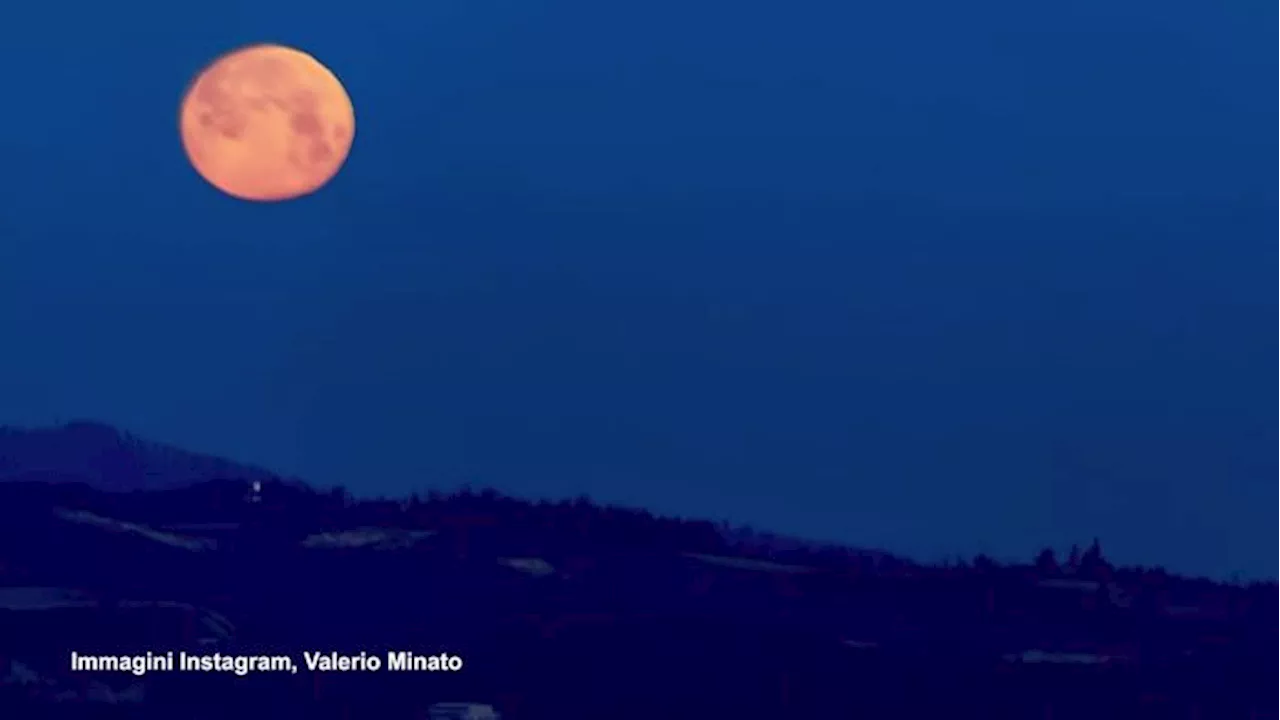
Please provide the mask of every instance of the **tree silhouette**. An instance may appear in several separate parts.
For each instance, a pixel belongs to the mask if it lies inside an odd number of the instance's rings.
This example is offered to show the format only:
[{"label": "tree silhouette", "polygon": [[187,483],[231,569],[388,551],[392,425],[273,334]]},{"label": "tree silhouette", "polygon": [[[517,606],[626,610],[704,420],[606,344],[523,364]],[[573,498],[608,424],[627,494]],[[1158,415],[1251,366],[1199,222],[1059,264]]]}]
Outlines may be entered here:
[{"label": "tree silhouette", "polygon": [[1109,563],[1104,559],[1099,540],[1095,538],[1080,560],[1079,567],[1082,574],[1088,577],[1100,580],[1105,579],[1110,573],[1111,568]]},{"label": "tree silhouette", "polygon": [[973,568],[981,573],[989,573],[996,569],[997,565],[990,557],[984,554],[980,554],[974,558]]},{"label": "tree silhouette", "polygon": [[1051,548],[1044,548],[1037,556],[1035,562],[1035,566],[1040,575],[1045,576],[1050,576],[1057,575],[1061,570],[1054,552]]},{"label": "tree silhouette", "polygon": [[1080,548],[1077,545],[1073,544],[1069,552],[1066,568],[1072,572],[1074,572],[1079,569],[1081,562]]}]

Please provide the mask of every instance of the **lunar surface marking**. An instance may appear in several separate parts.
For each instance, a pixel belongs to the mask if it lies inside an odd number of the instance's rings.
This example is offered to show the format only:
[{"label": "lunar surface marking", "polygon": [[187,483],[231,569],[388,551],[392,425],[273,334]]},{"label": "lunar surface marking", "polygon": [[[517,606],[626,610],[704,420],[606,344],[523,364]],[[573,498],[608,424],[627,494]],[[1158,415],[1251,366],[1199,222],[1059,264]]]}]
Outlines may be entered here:
[{"label": "lunar surface marking", "polygon": [[330,180],[345,162],[353,140],[354,116],[349,97],[335,76],[316,60],[303,52],[279,46],[258,45],[238,50],[219,58],[201,73],[189,89],[182,106],[180,124],[183,143],[192,164],[205,179],[228,194],[248,200],[282,200],[312,193]]}]

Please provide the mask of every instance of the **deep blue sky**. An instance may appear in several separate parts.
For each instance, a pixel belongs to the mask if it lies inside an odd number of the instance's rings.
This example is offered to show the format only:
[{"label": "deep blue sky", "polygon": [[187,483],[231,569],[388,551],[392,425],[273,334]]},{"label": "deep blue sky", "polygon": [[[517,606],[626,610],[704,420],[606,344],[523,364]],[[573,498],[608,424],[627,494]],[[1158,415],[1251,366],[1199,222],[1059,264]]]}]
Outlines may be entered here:
[{"label": "deep blue sky", "polygon": [[[26,424],[95,417],[150,437],[374,494],[469,480],[521,495],[577,495],[932,557],[981,551],[1028,559],[1037,547],[1100,539],[1113,558],[1214,575],[1276,575],[1277,462],[1271,454],[1276,250],[1272,81],[1274,4],[1153,0],[852,2],[848,0],[461,1],[242,0],[225,4],[73,1],[13,7],[0,29],[6,103],[0,126],[0,422]],[[344,173],[317,196],[267,207],[225,199],[189,170],[175,134],[176,103],[192,74],[221,51],[258,40],[291,43],[315,54],[344,80],[357,106],[357,142]]]}]

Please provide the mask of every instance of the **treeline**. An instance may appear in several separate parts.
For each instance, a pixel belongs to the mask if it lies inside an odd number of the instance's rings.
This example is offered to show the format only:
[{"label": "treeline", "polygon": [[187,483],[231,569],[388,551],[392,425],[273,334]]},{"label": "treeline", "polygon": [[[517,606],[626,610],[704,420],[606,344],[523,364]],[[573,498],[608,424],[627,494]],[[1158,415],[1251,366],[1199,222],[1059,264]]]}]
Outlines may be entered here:
[{"label": "treeline", "polygon": [[68,478],[34,477],[25,482],[0,482],[0,503],[13,513],[29,506],[59,505],[162,527],[176,524],[237,523],[283,540],[300,539],[310,534],[372,527],[429,530],[482,543],[489,539],[509,546],[500,549],[510,554],[559,557],[589,550],[594,553],[624,552],[691,553],[755,559],[858,577],[950,578],[967,577],[1014,581],[1058,578],[1139,586],[1164,594],[1166,603],[1199,601],[1232,588],[1249,590],[1249,597],[1275,598],[1276,582],[1232,583],[1176,576],[1159,567],[1115,567],[1107,560],[1097,539],[1086,548],[1073,547],[1059,558],[1052,549],[1044,549],[1029,563],[1002,564],[985,556],[927,566],[883,552],[783,538],[749,527],[705,520],[661,516],[642,509],[599,504],[584,496],[569,500],[528,500],[504,495],[491,488],[474,489],[467,485],[449,492],[431,490],[401,498],[358,499],[342,487],[321,491],[297,480],[215,480],[173,489],[122,493],[102,492]]},{"label": "treeline", "polygon": [[[106,589],[118,596],[190,598],[232,617],[240,640],[306,646],[360,639],[359,648],[420,636],[466,652],[472,670],[438,689],[450,697],[502,698],[512,717],[668,717],[704,715],[792,717],[823,711],[858,717],[932,716],[950,711],[986,717],[1151,717],[1150,701],[1211,717],[1242,717],[1263,706],[1276,655],[1269,639],[1276,630],[1275,583],[1235,584],[1177,577],[1158,568],[1115,568],[1098,541],[1059,554],[1047,549],[1025,563],[1000,563],[984,556],[927,566],[881,553],[795,541],[723,523],[658,516],[643,510],[597,504],[589,499],[529,501],[469,488],[392,499],[356,499],[342,488],[320,491],[298,482],[221,480],[159,491],[106,494],[66,477],[0,484],[0,581]],[[56,506],[77,509],[179,533],[199,534],[199,525],[229,527],[229,552],[193,553],[140,540],[135,543],[50,523],[42,542],[32,542],[33,530]],[[298,542],[312,534],[374,528],[432,531],[437,536],[407,551],[315,551]],[[390,685],[383,676],[359,677],[327,689],[316,705],[331,709],[349,701],[370,717],[372,699],[403,709],[436,689]],[[1104,664],[1022,662],[1027,651],[1115,657]],[[558,573],[549,578],[513,571],[494,558],[545,558]],[[276,552],[236,554],[240,542],[276,548]],[[39,572],[30,580],[11,572],[22,565]],[[294,695],[280,709],[296,712]]]}]

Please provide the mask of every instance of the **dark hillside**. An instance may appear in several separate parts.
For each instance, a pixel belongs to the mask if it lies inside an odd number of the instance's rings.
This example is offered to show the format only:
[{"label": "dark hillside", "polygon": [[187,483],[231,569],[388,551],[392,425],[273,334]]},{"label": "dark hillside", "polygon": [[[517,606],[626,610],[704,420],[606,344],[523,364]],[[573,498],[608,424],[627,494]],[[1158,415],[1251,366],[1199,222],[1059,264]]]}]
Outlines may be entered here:
[{"label": "dark hillside", "polygon": [[[0,708],[2,717],[264,717],[276,712],[299,718],[420,718],[431,703],[463,699],[495,706],[508,718],[856,717],[1115,718],[1273,718],[1277,592],[1274,584],[1237,585],[1177,577],[1154,568],[1112,568],[1097,544],[1059,564],[1050,552],[1025,565],[1003,566],[984,558],[948,566],[924,566],[882,553],[769,539],[762,534],[588,502],[532,503],[486,491],[367,502],[258,474],[159,484],[155,489],[114,492],[64,477],[32,479],[29,468],[16,468],[25,480],[0,483]],[[291,655],[301,660],[303,651],[452,653],[466,660],[460,672],[260,673],[241,678],[223,673],[70,673],[69,652],[113,654],[176,651]]]}]

